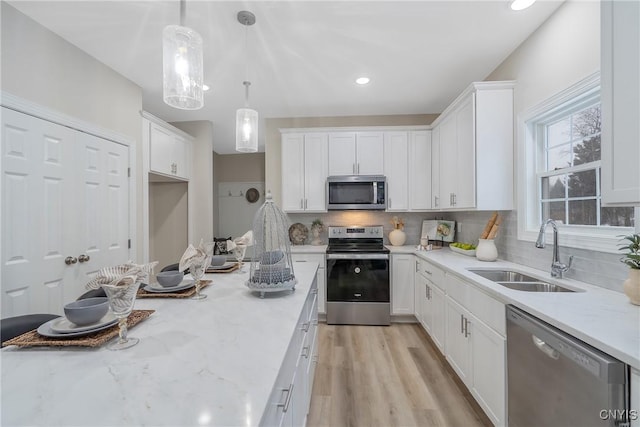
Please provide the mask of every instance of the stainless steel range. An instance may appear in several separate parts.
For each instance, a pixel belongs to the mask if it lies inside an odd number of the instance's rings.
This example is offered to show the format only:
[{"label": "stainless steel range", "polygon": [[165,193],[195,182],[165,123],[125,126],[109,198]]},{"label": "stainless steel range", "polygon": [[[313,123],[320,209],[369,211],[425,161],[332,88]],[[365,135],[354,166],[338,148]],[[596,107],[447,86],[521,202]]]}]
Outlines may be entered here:
[{"label": "stainless steel range", "polygon": [[326,254],[327,294],[326,312],[328,324],[390,325],[390,303],[389,250],[383,246],[383,226],[363,226],[341,227],[330,226],[328,230],[329,242]]}]

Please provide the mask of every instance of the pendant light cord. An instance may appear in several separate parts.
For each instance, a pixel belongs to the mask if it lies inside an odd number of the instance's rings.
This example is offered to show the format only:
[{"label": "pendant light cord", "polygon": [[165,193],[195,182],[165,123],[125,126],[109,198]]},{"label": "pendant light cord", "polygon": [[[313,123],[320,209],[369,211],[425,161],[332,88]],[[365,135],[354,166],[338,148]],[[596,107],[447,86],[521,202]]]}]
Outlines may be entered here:
[{"label": "pendant light cord", "polygon": [[184,27],[185,25],[186,5],[186,0],[180,0],[180,26]]},{"label": "pendant light cord", "polygon": [[245,86],[245,108],[248,108],[249,104],[249,88],[250,84],[249,77],[249,64],[248,41],[248,29],[249,25],[247,20],[245,20],[245,51],[245,80],[243,83]]}]

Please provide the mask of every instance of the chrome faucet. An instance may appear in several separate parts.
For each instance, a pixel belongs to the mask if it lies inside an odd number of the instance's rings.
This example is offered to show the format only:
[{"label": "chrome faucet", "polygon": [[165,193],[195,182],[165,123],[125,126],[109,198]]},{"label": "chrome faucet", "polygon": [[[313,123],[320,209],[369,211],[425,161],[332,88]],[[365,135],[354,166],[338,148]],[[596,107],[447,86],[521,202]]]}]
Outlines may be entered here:
[{"label": "chrome faucet", "polygon": [[572,262],[573,256],[570,255],[568,265],[560,262],[559,254],[558,235],[558,229],[554,219],[549,219],[541,225],[538,238],[535,245],[538,248],[545,248],[545,231],[548,224],[552,225],[553,231],[554,243],[553,258],[551,268],[551,276],[557,278],[562,278],[564,273],[570,268]]}]

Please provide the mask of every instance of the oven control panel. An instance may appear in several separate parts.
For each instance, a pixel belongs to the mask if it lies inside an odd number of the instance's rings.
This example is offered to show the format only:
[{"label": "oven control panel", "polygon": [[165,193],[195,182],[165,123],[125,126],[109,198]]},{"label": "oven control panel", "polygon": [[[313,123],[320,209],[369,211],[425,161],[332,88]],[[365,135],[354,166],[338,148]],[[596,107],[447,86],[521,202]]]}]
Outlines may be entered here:
[{"label": "oven control panel", "polygon": [[328,234],[329,238],[383,238],[383,226],[328,226]]}]

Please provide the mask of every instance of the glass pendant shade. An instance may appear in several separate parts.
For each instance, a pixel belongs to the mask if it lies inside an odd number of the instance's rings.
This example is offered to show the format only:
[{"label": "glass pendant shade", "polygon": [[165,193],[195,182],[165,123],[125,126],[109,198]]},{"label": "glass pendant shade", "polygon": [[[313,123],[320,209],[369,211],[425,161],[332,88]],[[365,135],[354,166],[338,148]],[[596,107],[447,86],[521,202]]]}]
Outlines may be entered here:
[{"label": "glass pendant shade", "polygon": [[258,112],[248,108],[242,108],[237,110],[236,117],[236,151],[241,152],[257,152],[258,148]]},{"label": "glass pendant shade", "polygon": [[195,31],[187,27],[176,25],[169,25],[164,28],[163,33],[163,98],[165,103],[175,108],[187,110],[195,110],[203,107],[203,48],[202,37]]}]

